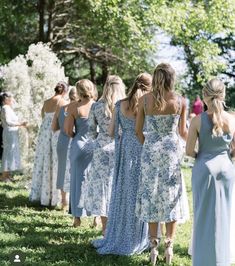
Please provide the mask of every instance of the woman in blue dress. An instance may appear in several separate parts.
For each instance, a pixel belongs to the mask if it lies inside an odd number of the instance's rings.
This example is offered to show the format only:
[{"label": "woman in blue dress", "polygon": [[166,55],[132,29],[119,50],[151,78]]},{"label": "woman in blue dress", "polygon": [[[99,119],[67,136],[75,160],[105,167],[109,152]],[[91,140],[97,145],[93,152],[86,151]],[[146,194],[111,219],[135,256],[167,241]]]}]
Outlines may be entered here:
[{"label": "woman in blue dress", "polygon": [[[64,121],[67,114],[68,104],[56,109],[56,111],[52,122],[52,128],[53,132],[60,130],[57,143],[57,154],[58,162],[57,177],[56,188],[60,190],[61,192],[61,209],[66,210],[68,205],[66,195],[65,188],[64,190],[65,182],[66,166],[68,162],[67,161],[67,156],[70,137],[64,133]],[[72,88],[69,93],[69,97],[70,103],[76,101],[77,97],[76,88]]]},{"label": "woman in blue dress", "polygon": [[[150,256],[152,264],[155,265],[158,254],[158,249],[159,241],[157,233],[158,224],[165,221],[166,227],[165,252],[166,263],[171,263],[173,255],[173,242],[175,234],[177,221],[184,219],[185,213],[182,195],[182,187],[183,189],[181,168],[182,148],[180,136],[185,140],[187,136],[186,121],[186,104],[182,97],[176,94],[174,90],[175,72],[173,68],[168,64],[159,64],[154,71],[152,85],[153,91],[143,96],[140,100],[137,118],[136,129],[136,133],[141,143],[144,143],[141,158],[141,174],[138,193],[136,211],[137,216],[143,221],[148,222],[149,226],[151,252]],[[144,121],[146,124],[146,135],[143,134]]]},{"label": "woman in blue dress", "polygon": [[[232,162],[229,152],[229,148],[230,144],[234,144],[235,128],[235,117],[224,110],[225,88],[224,83],[217,79],[212,79],[203,87],[203,100],[209,109],[193,119],[190,125],[189,134],[186,147],[186,154],[196,158],[192,173],[193,207],[194,212],[192,256],[193,262],[193,266],[230,266],[230,232],[231,210],[233,187],[235,179],[235,167]],[[198,153],[195,150],[195,146],[198,139],[199,145]]]},{"label": "woman in blue dress", "polygon": [[110,129],[110,135],[115,137],[115,166],[108,218],[107,226],[104,238],[96,240],[93,243],[96,248],[98,253],[105,254],[130,255],[136,253],[140,253],[148,247],[148,236],[147,225],[140,221],[135,214],[136,196],[139,184],[140,166],[140,158],[142,147],[135,135],[135,120],[138,107],[138,98],[151,89],[151,83],[152,79],[150,74],[142,73],[137,77],[127,98],[117,102],[111,124]]},{"label": "woman in blue dress", "polygon": [[[87,79],[83,79],[76,83],[76,87],[79,100],[75,102],[70,104],[67,111],[67,115],[65,119],[64,126],[64,130],[67,135],[72,138],[71,146],[70,151],[70,162],[71,166],[70,171],[71,178],[70,183],[70,203],[71,213],[74,218],[73,226],[76,227],[80,226],[81,222],[80,218],[83,213],[83,208],[79,208],[78,205],[80,200],[81,192],[81,186],[86,176],[89,169],[90,163],[92,159],[92,153],[89,148],[88,127],[88,118],[91,106],[94,102],[94,98],[96,95],[96,87],[91,81]],[[75,132],[73,131],[75,126]]]},{"label": "woman in blue dress", "polygon": [[82,188],[82,193],[80,202],[80,206],[83,207],[92,214],[97,216],[101,216],[102,228],[103,235],[104,234],[106,226],[111,193],[113,175],[114,165],[114,141],[108,134],[108,129],[111,119],[115,104],[119,100],[125,98],[125,86],[121,78],[115,75],[110,75],[107,79],[104,88],[103,94],[100,100],[92,105],[88,120],[89,128],[89,137],[94,140],[94,148],[93,157],[90,169],[86,179],[83,183]]}]

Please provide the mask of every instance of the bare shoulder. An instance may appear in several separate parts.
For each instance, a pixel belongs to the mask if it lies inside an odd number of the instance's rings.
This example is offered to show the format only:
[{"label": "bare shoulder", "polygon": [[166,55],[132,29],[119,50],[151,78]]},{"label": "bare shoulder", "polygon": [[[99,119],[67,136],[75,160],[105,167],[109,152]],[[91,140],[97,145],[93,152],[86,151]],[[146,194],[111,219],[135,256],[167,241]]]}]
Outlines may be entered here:
[{"label": "bare shoulder", "polygon": [[78,106],[78,102],[71,102],[73,103],[69,103],[67,106],[67,112],[72,113],[76,111],[77,111]]},{"label": "bare shoulder", "polygon": [[62,98],[59,102],[59,104],[57,104],[61,107],[64,106],[68,104],[68,101],[67,101]]},{"label": "bare shoulder", "polygon": [[195,127],[193,128],[199,129],[200,127],[201,119],[201,115],[196,115],[198,116],[194,116],[191,121],[190,126],[191,127]]}]

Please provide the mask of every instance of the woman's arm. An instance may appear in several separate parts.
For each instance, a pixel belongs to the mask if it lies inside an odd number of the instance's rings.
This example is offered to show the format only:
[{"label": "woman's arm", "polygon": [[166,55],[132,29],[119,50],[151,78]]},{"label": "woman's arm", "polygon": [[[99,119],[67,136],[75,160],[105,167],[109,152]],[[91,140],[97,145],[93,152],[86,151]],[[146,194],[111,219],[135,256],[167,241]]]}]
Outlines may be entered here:
[{"label": "woman's arm", "polygon": [[5,122],[9,127],[13,127],[26,126],[27,123],[25,122],[19,122],[18,119],[13,119],[16,117],[13,114],[14,111],[10,109],[10,106],[8,110],[6,106],[5,108],[2,108],[2,119],[6,121]]},{"label": "woman's arm", "polygon": [[58,108],[55,113],[52,121],[52,126],[51,127],[53,132],[55,132],[60,129],[58,120],[58,116],[60,111],[60,108]]},{"label": "woman's arm", "polygon": [[190,156],[194,158],[195,158],[197,154],[195,150],[196,142],[197,142],[200,125],[200,116],[198,116],[193,118],[190,125],[189,130],[188,136],[186,144],[186,155]]},{"label": "woman's arm", "polygon": [[116,107],[113,112],[113,113],[112,117],[111,122],[108,129],[108,133],[110,137],[114,138],[115,132],[115,122],[116,118],[115,120],[116,114]]},{"label": "woman's arm", "polygon": [[74,136],[73,128],[74,128],[75,119],[76,113],[75,115],[76,108],[73,107],[75,106],[68,106],[67,112],[67,116],[65,117],[64,128],[65,133],[70,137],[73,138]]},{"label": "woman's arm", "polygon": [[138,106],[138,111],[136,119],[136,123],[135,130],[136,135],[140,142],[141,143],[143,144],[145,139],[143,132],[144,123],[145,119],[144,104],[144,97],[146,97],[147,96],[143,96],[139,99]]},{"label": "woman's arm", "polygon": [[186,124],[187,120],[187,108],[185,99],[182,98],[184,97],[181,97],[182,101],[182,107],[180,116],[179,127],[179,133],[182,138],[186,141],[187,140],[188,132]]}]

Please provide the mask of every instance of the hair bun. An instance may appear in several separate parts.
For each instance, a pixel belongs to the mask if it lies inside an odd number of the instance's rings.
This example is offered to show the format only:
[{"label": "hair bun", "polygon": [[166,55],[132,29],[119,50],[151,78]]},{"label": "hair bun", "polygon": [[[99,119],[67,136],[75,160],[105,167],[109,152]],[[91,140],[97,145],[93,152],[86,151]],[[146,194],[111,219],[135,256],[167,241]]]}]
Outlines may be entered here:
[{"label": "hair bun", "polygon": [[54,90],[55,90],[56,94],[61,94],[65,92],[68,92],[69,87],[67,83],[63,81],[59,81],[61,82],[58,82]]}]

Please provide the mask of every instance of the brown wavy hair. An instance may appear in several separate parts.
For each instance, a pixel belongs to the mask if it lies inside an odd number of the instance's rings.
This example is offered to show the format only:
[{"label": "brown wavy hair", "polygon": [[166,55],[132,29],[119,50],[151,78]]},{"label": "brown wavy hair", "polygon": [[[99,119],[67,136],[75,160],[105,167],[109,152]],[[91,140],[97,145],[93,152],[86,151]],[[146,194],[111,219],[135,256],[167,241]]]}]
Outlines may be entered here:
[{"label": "brown wavy hair", "polygon": [[155,97],[155,105],[156,109],[161,110],[165,109],[166,102],[164,98],[165,94],[166,91],[170,91],[174,90],[175,78],[175,71],[170,64],[164,63],[158,64],[154,71],[152,84],[154,99]]},{"label": "brown wavy hair", "polygon": [[145,93],[152,90],[152,76],[148,73],[142,73],[138,75],[133,84],[128,95],[127,99],[129,103],[129,108],[135,115],[137,114],[138,106],[138,99]]}]

